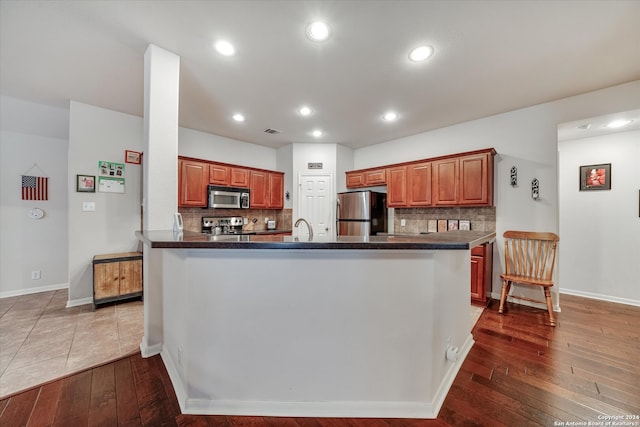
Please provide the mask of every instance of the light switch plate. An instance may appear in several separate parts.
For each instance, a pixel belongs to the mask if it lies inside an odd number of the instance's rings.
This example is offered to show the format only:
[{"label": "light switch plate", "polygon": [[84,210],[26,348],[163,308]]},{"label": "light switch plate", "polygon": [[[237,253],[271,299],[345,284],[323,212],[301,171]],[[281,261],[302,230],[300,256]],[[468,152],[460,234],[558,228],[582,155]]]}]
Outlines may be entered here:
[{"label": "light switch plate", "polygon": [[82,202],[82,211],[87,212],[91,211],[95,211],[95,202]]}]

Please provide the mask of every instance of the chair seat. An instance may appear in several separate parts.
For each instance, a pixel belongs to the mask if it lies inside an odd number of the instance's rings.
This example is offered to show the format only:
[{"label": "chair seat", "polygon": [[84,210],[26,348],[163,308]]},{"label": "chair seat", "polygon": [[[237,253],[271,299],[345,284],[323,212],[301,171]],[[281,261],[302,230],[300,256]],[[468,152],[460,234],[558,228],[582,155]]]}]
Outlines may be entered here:
[{"label": "chair seat", "polygon": [[554,285],[553,281],[549,280],[545,280],[532,277],[516,275],[500,274],[500,277],[504,280],[524,284],[543,286],[552,286]]}]

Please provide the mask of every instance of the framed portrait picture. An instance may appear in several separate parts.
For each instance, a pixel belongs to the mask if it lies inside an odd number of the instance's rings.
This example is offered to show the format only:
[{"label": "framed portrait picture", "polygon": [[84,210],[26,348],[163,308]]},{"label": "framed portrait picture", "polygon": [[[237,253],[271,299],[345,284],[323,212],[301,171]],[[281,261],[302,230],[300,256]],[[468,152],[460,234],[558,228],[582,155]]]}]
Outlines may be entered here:
[{"label": "framed portrait picture", "polygon": [[77,177],[77,187],[76,192],[95,192],[95,182],[96,184],[95,176],[91,175],[82,175],[78,174]]},{"label": "framed portrait picture", "polygon": [[130,150],[125,150],[125,161],[126,163],[137,164],[141,164],[141,157],[142,153]]},{"label": "framed portrait picture", "polygon": [[580,166],[579,170],[580,172],[580,191],[607,190],[611,190],[611,163],[606,164],[601,164]]},{"label": "framed portrait picture", "polygon": [[449,230],[458,230],[459,222],[459,220],[451,220],[451,219],[447,221],[448,229]]},{"label": "framed portrait picture", "polygon": [[459,223],[459,229],[462,230],[470,230],[471,228],[470,220],[460,220]]},{"label": "framed portrait picture", "polygon": [[445,219],[438,219],[437,222],[437,230],[438,232],[442,232],[447,231],[447,220]]}]

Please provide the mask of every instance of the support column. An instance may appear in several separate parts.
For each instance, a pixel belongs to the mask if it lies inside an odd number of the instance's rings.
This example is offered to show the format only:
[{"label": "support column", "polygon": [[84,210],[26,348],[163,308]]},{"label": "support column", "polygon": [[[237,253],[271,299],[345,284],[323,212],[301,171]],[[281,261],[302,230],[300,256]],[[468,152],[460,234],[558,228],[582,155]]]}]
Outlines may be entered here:
[{"label": "support column", "polygon": [[[144,148],[143,163],[144,167],[143,180],[143,228],[149,230],[171,229],[173,224],[173,215],[177,210],[178,174],[177,167],[178,141],[179,74],[180,60],[179,56],[153,45],[149,45],[144,55]],[[144,246],[143,276],[144,280],[144,335],[140,346],[143,357],[148,357],[159,353],[162,348],[162,255],[157,251]]]}]

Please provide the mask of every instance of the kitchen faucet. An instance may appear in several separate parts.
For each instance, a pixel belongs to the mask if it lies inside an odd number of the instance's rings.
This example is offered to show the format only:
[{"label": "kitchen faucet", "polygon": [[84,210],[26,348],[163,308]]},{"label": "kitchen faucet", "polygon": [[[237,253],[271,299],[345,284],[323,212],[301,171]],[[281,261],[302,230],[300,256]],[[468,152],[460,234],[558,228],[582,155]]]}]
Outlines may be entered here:
[{"label": "kitchen faucet", "polygon": [[307,220],[303,218],[299,218],[295,223],[294,227],[296,227],[297,228],[301,222],[304,222],[306,225],[308,229],[309,235],[309,240],[312,240],[313,236],[313,231],[312,227]]}]

